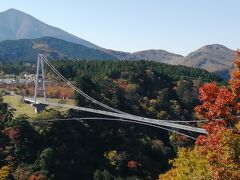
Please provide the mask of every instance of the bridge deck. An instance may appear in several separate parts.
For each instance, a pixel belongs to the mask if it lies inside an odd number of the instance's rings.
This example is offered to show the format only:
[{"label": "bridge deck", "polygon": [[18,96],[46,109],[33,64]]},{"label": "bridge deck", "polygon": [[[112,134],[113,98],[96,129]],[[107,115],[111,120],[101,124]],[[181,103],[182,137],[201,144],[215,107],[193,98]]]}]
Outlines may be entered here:
[{"label": "bridge deck", "polygon": [[[88,112],[108,116],[126,119],[134,121],[141,122],[168,127],[184,130],[201,133],[206,134],[207,134],[206,130],[201,128],[194,127],[180,124],[167,122],[167,120],[161,120],[149,118],[142,117],[134,115],[128,114],[124,114],[107,111],[99,110],[90,108],[74,106],[70,105],[55,103],[53,103],[41,101],[37,100],[36,104],[42,104],[54,106],[58,107],[62,107],[72,109]],[[33,98],[31,98],[25,97],[24,100],[25,101],[32,103],[34,103],[34,102]]]}]

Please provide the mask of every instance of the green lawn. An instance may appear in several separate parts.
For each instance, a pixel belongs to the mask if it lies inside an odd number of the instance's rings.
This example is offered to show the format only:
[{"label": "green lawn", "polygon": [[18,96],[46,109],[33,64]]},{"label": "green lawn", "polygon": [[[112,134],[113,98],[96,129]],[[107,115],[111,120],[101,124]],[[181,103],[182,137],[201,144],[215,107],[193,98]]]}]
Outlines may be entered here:
[{"label": "green lawn", "polygon": [[[21,114],[26,114],[31,117],[35,117],[37,115],[34,112],[34,108],[30,105],[32,104],[27,104],[23,102],[21,97],[16,95],[6,95],[4,96],[3,97],[5,102],[9,104],[9,105],[15,109],[16,109],[14,116],[16,117],[20,115]],[[48,101],[51,102],[65,104],[74,105],[74,100],[70,99],[66,100],[58,99],[49,98]],[[52,108],[58,111],[63,111],[67,110],[66,108],[54,107],[49,106],[47,109]]]}]

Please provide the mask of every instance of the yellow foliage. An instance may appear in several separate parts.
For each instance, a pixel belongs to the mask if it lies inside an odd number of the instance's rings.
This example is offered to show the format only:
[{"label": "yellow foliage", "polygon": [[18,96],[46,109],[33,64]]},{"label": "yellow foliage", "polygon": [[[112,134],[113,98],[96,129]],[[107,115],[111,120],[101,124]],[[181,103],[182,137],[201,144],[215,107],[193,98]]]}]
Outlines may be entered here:
[{"label": "yellow foliage", "polygon": [[0,180],[7,180],[8,177],[10,173],[10,168],[7,166],[3,166],[0,170]]},{"label": "yellow foliage", "polygon": [[118,157],[118,152],[115,150],[111,150],[113,151],[105,152],[104,156],[109,160],[112,165],[116,165],[116,164]]},{"label": "yellow foliage", "polygon": [[155,108],[151,106],[152,107],[149,107],[147,108],[149,112],[154,113],[156,113],[156,109]]},{"label": "yellow foliage", "polygon": [[236,127],[239,131],[240,129],[240,123],[239,121],[236,125]]},{"label": "yellow foliage", "polygon": [[215,131],[215,136],[208,137],[203,144],[197,144],[194,149],[187,149],[183,148],[179,149],[178,156],[173,162],[173,168],[165,174],[158,176],[162,180],[188,180],[192,179],[203,180],[207,179],[220,180],[227,180],[231,179],[236,180],[240,179],[240,135],[232,130],[227,129],[218,134]]},{"label": "yellow foliage", "polygon": [[213,176],[212,175],[211,166],[210,164],[204,156],[200,155],[196,148],[192,150],[190,149],[184,148],[180,148],[178,152],[178,156],[175,160],[171,161],[173,163],[173,167],[171,170],[164,174],[160,174],[159,176],[159,180],[211,180]]},{"label": "yellow foliage", "polygon": [[137,84],[128,84],[125,90],[129,93],[135,93],[136,91],[139,87]]},{"label": "yellow foliage", "polygon": [[161,112],[157,112],[157,118],[161,119],[162,118],[166,118],[168,114],[167,111],[159,111]]},{"label": "yellow foliage", "polygon": [[157,99],[151,99],[150,101],[150,105],[153,106],[154,106],[158,103]]},{"label": "yellow foliage", "polygon": [[[217,179],[229,179],[230,177],[233,179],[240,179],[240,136],[238,133],[234,133],[230,130],[226,130],[222,135],[222,140],[220,144],[223,148],[223,150],[220,156],[220,162],[216,162],[216,164],[213,164],[213,166],[219,169],[221,169],[220,173],[218,177],[221,177]],[[210,153],[212,154],[214,152],[209,152],[210,155]],[[216,151],[215,154],[216,156]]]}]

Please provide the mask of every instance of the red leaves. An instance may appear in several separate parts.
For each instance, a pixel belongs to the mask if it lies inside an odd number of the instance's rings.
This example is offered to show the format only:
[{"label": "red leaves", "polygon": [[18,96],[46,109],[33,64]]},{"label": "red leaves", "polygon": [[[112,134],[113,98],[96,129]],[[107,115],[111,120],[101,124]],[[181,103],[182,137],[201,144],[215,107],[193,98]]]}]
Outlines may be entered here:
[{"label": "red leaves", "polygon": [[233,93],[234,93],[236,97],[240,98],[240,50],[239,50],[237,51],[236,52],[236,59],[234,63],[235,67],[236,68],[232,71],[231,76],[231,80],[229,82],[230,86],[231,85]]},{"label": "red leaves", "polygon": [[225,123],[221,123],[224,121],[219,121],[220,123],[219,123],[211,122],[203,126],[209,134],[207,135],[202,135],[197,138],[196,143],[197,145],[202,146],[206,146],[211,149],[211,148],[213,149],[219,144],[219,140],[221,139],[220,135],[228,129],[225,127]]},{"label": "red leaves", "polygon": [[203,85],[199,90],[199,98],[203,103],[195,108],[195,111],[204,118],[209,120],[209,123],[203,126],[209,134],[207,135],[202,135],[197,138],[196,145],[197,150],[211,163],[212,167],[213,175],[213,179],[222,179],[222,177],[233,177],[235,178],[240,176],[240,173],[236,173],[236,169],[238,169],[239,165],[237,162],[238,155],[234,154],[240,150],[236,146],[236,142],[239,141],[239,135],[231,129],[227,129],[226,127],[236,120],[236,116],[239,112],[240,108],[239,97],[240,99],[240,53],[238,50],[237,54],[237,58],[235,62],[235,70],[233,70],[231,77],[232,79],[228,82],[231,86],[231,91],[225,87],[218,87],[216,83],[208,83]]},{"label": "red leaves", "polygon": [[195,110],[198,114],[202,116],[202,117],[211,121],[216,119],[220,119],[224,120],[228,122],[236,120],[236,115],[237,113],[240,109],[240,105],[238,99],[239,97],[240,99],[240,53],[239,49],[236,53],[235,68],[232,72],[231,77],[231,81],[230,79],[229,83],[231,86],[232,91],[231,91],[225,87],[218,87],[216,83],[217,82],[211,83],[207,83],[202,86],[199,90],[199,98],[203,103],[203,104],[196,107]]},{"label": "red leaves", "polygon": [[[230,91],[227,87],[219,87],[215,82],[211,83],[207,83],[202,86],[199,90],[199,98],[202,102],[202,104],[196,107],[195,110],[198,114],[204,118],[210,121],[202,127],[208,132],[208,135],[201,135],[197,138],[195,148],[189,152],[195,152],[200,155],[192,165],[193,165],[193,169],[198,171],[195,172],[199,172],[199,167],[203,168],[201,175],[198,179],[204,179],[203,174],[208,174],[212,177],[204,178],[207,179],[221,180],[226,179],[240,179],[240,166],[239,162],[240,142],[240,138],[239,133],[232,129],[228,128],[237,119],[235,115],[239,114],[240,106],[240,50],[237,53],[237,59],[235,62],[235,68],[237,69],[232,72],[232,80],[229,82],[232,88]],[[186,166],[186,161],[189,161],[196,156],[191,156],[193,157],[189,157],[175,160],[175,169],[171,170],[168,174],[167,178],[172,177],[177,177],[175,179],[183,179],[186,175],[183,167]],[[203,165],[210,165],[208,166],[202,167],[198,165],[202,160],[206,160]],[[188,172],[189,175],[193,172]]]},{"label": "red leaves", "polygon": [[215,82],[213,83],[207,83],[202,86],[199,90],[199,99],[204,102],[203,103],[203,104],[196,107],[195,111],[204,118],[210,120],[210,121],[218,119],[224,119],[231,120],[235,119],[235,115],[237,111],[237,103],[236,98],[232,92],[225,87],[218,87],[216,83]]},{"label": "red leaves", "polygon": [[135,169],[137,166],[137,162],[132,160],[130,161],[128,161],[128,166],[127,164],[128,168],[133,169]]},{"label": "red leaves", "polygon": [[203,101],[209,101],[211,102],[215,100],[218,94],[218,88],[216,82],[212,83],[207,83],[202,86],[199,90],[199,99]]},{"label": "red leaves", "polygon": [[3,130],[3,134],[7,135],[9,138],[9,139],[14,140],[14,141],[18,139],[20,135],[20,129],[18,128],[5,128],[7,129]]}]

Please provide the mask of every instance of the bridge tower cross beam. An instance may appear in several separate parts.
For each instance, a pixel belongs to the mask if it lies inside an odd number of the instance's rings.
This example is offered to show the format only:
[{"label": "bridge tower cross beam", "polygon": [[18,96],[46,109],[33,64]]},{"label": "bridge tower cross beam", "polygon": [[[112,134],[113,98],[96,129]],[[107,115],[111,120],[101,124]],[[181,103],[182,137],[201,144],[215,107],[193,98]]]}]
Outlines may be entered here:
[{"label": "bridge tower cross beam", "polygon": [[[44,68],[44,64],[43,55],[41,54],[39,54],[37,60],[37,68],[35,82],[34,98],[34,102],[36,105],[37,99],[37,98],[39,91],[42,91],[44,100],[45,103],[47,101],[46,92],[45,76],[44,71],[45,73]],[[43,88],[39,89],[39,85],[40,87],[42,83],[42,87]]]}]

